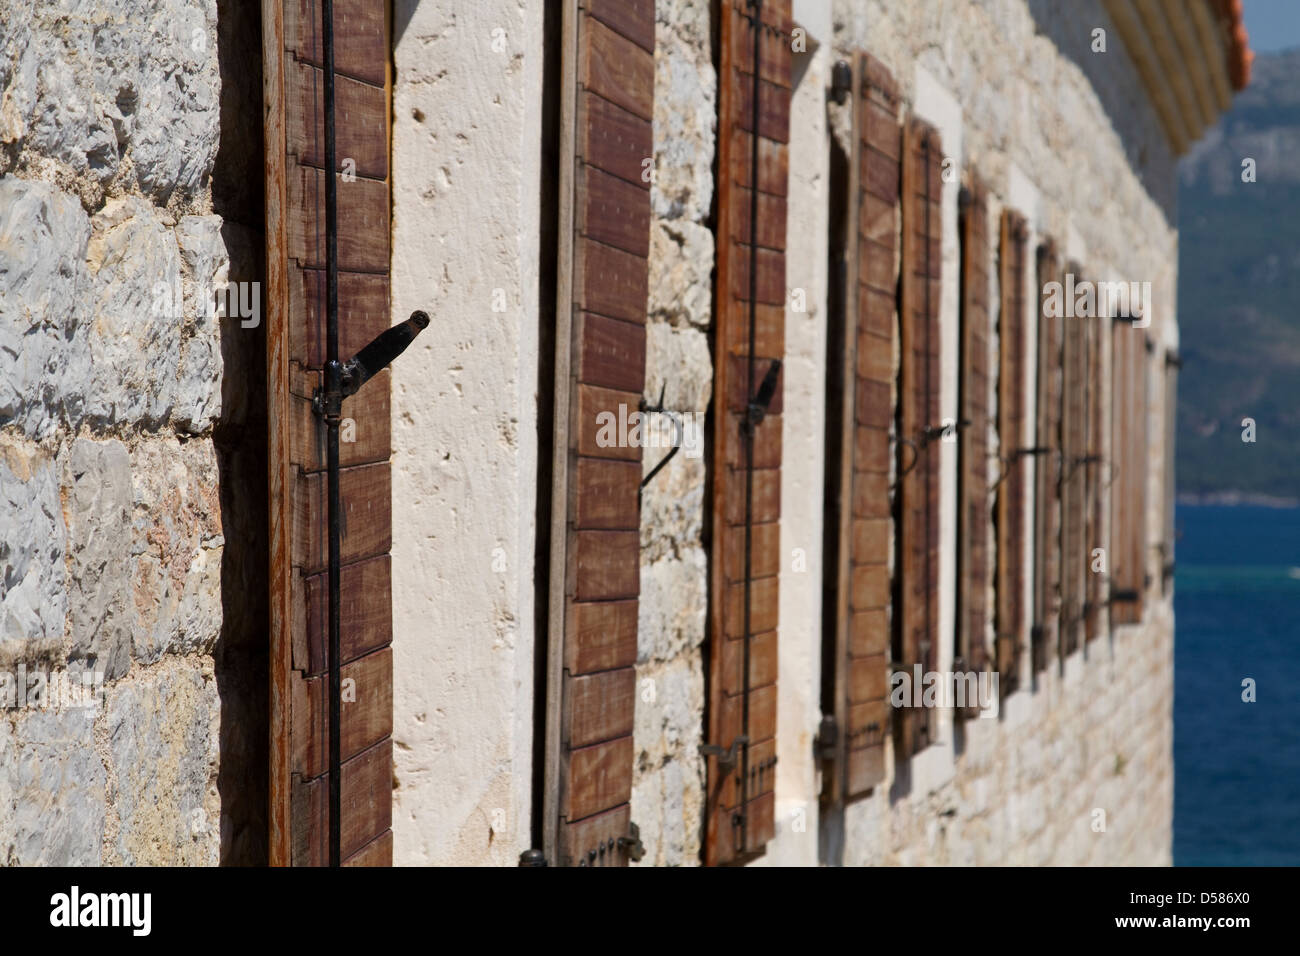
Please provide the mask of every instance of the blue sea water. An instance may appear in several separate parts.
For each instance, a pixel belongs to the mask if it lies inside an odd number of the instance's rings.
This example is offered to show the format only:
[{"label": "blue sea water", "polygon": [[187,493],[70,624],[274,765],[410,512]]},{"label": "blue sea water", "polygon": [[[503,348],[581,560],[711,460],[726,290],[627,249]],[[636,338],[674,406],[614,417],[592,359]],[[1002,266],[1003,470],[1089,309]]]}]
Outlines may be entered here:
[{"label": "blue sea water", "polygon": [[[1175,865],[1300,865],[1300,509],[1178,505],[1177,514],[1175,601],[1175,796],[1173,857]],[[1249,677],[1256,683],[1256,703],[1242,702],[1242,680]]]}]

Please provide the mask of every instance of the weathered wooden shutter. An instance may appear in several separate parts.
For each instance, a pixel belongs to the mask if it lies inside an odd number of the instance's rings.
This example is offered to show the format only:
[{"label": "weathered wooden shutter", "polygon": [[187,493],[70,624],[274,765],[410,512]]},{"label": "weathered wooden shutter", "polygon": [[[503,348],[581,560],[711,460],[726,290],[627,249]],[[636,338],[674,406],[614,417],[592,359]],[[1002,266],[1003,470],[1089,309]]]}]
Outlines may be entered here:
[{"label": "weathered wooden shutter", "polygon": [[1039,247],[1038,259],[1039,315],[1037,409],[1037,459],[1035,483],[1035,600],[1032,645],[1034,671],[1042,670],[1057,655],[1060,598],[1061,530],[1060,492],[1062,468],[1061,425],[1063,318],[1048,314],[1048,283],[1061,283],[1059,260],[1054,244],[1049,241]]},{"label": "weathered wooden shutter", "polygon": [[1175,566],[1176,453],[1177,399],[1177,382],[1180,359],[1175,351],[1166,351],[1164,366],[1164,428],[1163,441],[1164,459],[1163,464],[1164,489],[1161,558],[1162,593],[1167,596],[1171,593]]},{"label": "weathered wooden shutter", "polygon": [[[716,251],[716,327],[713,426],[713,479],[711,533],[709,685],[705,862],[712,865],[742,860],[762,850],[775,831],[776,705],[782,385],[778,377],[763,419],[749,435],[743,422],[763,382],[784,354],[785,250],[789,118],[791,95],[791,0],[768,0],[761,5],[761,23],[755,24],[752,5],[744,0],[723,0],[720,11],[719,146]],[[755,37],[760,41],[759,82],[755,83]]]},{"label": "weathered wooden shutter", "polygon": [[999,328],[998,427],[1002,476],[997,493],[996,654],[1000,694],[1005,695],[1017,690],[1026,619],[1024,601],[1024,545],[1027,528],[1026,509],[1026,454],[1029,449],[1026,437],[1025,377],[1028,365],[1025,298],[1027,227],[1023,216],[1012,210],[1003,210],[1000,233],[1000,299]]},{"label": "weathered wooden shutter", "polygon": [[[899,456],[900,511],[898,601],[901,622],[899,658],[902,668],[912,675],[917,664],[924,673],[938,669],[939,488],[940,442],[945,431],[940,420],[940,348],[939,315],[941,279],[941,171],[943,156],[939,133],[926,122],[912,116],[905,124],[902,181],[902,278]],[[927,746],[933,739],[934,708],[901,710],[897,723],[901,754],[909,756]]]},{"label": "weathered wooden shutter", "polygon": [[896,309],[901,133],[898,91],[891,75],[876,58],[863,54],[856,58],[853,85],[854,154],[850,159],[849,186],[848,239],[845,243],[845,275],[840,466],[836,582],[835,706],[836,746],[823,767],[823,797],[833,804],[865,794],[884,779],[884,738],[889,729],[888,676],[891,656],[889,554],[891,527],[889,476],[890,433],[894,414],[892,394]]},{"label": "weathered wooden shutter", "polygon": [[1114,432],[1112,478],[1111,582],[1110,597],[1112,625],[1137,623],[1142,619],[1145,588],[1146,495],[1148,448],[1146,399],[1147,395],[1146,332],[1120,317],[1113,324]]},{"label": "weathered wooden shutter", "polygon": [[[988,615],[990,510],[989,463],[990,344],[989,273],[991,258],[988,237],[987,192],[982,182],[973,174],[961,198],[961,320],[959,380],[959,463],[958,486],[957,625],[954,672],[982,672],[990,662],[986,637]],[[960,716],[979,715],[979,705],[968,700]]]},{"label": "weathered wooden shutter", "polygon": [[[325,202],[323,82],[320,7],[312,0],[262,0],[266,201],[271,637],[271,864],[322,865],[328,863],[327,511],[323,423],[312,414],[311,399],[321,380],[325,356]],[[392,776],[391,531],[389,373],[385,370],[341,406],[346,426],[356,440],[341,442],[342,586],[342,857],[345,865],[391,865]],[[389,325],[389,28],[384,5],[337,0],[334,11],[337,154],[339,167],[338,226],[340,355],[349,357]]]},{"label": "weathered wooden shutter", "polygon": [[1105,524],[1102,489],[1105,473],[1103,457],[1103,388],[1101,358],[1110,318],[1106,311],[1098,308],[1097,317],[1087,321],[1085,329],[1087,433],[1085,479],[1085,507],[1087,523],[1085,534],[1085,598],[1084,602],[1085,640],[1091,641],[1101,633],[1101,612],[1105,597],[1105,581],[1104,564],[1098,564],[1094,553],[1103,547],[1103,531]]},{"label": "weathered wooden shutter", "polygon": [[544,852],[553,865],[624,866],[635,844],[630,819],[639,569],[641,442],[628,437],[638,417],[644,383],[650,204],[644,161],[653,158],[654,0],[570,0],[564,8],[564,101],[562,105],[560,239],[556,348],[556,432],[551,541],[551,588]]},{"label": "weathered wooden shutter", "polygon": [[[1080,645],[1084,625],[1085,575],[1087,406],[1086,401],[1086,325],[1090,319],[1075,315],[1063,318],[1062,358],[1061,487],[1061,569],[1060,644],[1062,657],[1070,655]],[[1082,281],[1081,270],[1077,263],[1072,262],[1067,265],[1067,273]]]}]

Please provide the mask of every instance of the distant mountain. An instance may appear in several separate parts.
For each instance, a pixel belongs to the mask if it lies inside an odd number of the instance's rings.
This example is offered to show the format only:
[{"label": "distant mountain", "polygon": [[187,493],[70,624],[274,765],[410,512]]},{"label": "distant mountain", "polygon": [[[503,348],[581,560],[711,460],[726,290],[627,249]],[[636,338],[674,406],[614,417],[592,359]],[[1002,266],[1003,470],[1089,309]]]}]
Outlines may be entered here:
[{"label": "distant mountain", "polygon": [[[1182,365],[1179,381],[1178,486],[1181,494],[1203,495],[1229,492],[1300,499],[1300,48],[1256,57],[1251,83],[1216,127],[1181,161],[1179,192],[1180,263],[1178,291]],[[1255,419],[1257,442],[1242,442],[1243,418]],[[1243,159],[1255,159],[1256,182],[1242,182]]]}]

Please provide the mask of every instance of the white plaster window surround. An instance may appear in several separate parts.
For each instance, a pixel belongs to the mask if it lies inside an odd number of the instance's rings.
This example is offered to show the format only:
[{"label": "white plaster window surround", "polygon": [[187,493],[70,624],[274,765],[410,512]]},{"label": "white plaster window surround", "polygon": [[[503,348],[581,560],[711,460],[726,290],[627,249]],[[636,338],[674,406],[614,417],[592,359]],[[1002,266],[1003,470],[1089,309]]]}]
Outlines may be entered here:
[{"label": "white plaster window surround", "polygon": [[[963,160],[963,114],[956,96],[918,62],[915,66],[915,99],[909,113],[932,124],[939,134],[944,155],[955,175],[943,175],[940,204],[942,273],[939,317],[940,339],[940,417],[945,420],[958,419],[959,292],[960,271],[959,264],[958,200]],[[939,603],[937,668],[941,673],[952,670],[954,655],[957,529],[957,443],[940,442],[939,577]],[[955,768],[952,736],[953,720],[950,709],[939,709],[936,741],[911,759],[911,777],[913,789],[934,789],[953,779]]]},{"label": "white plaster window surround", "polygon": [[[783,374],[785,395],[782,429],[783,458],[781,492],[778,676],[776,810],[776,837],[768,843],[766,854],[750,865],[809,866],[818,864],[818,821],[819,773],[811,745],[821,719],[821,668],[823,492],[825,461],[827,314],[830,197],[829,187],[830,137],[825,104],[832,59],[829,3],[806,0],[795,4],[795,26],[806,31],[808,53],[794,55],[795,80],[790,113],[786,280],[788,290],[802,289],[807,308],[803,313],[787,309]],[[793,569],[794,550],[803,551],[804,570]]]},{"label": "white plaster window surround", "polygon": [[[1008,200],[1010,207],[1025,216],[1028,234],[1025,241],[1025,267],[1023,271],[1024,333],[1025,374],[1023,399],[1025,433],[1020,436],[1021,443],[1025,448],[1037,445],[1037,371],[1039,294],[1037,284],[1036,250],[1044,237],[1042,224],[1044,216],[1042,197],[1038,188],[1017,163],[1011,161],[1008,165]],[[1031,530],[1023,536],[1023,566],[1027,572],[1023,576],[1023,607],[1029,610],[1032,618],[1034,585],[1033,572],[1036,550],[1035,537]],[[1025,487],[1028,492],[1025,504],[1028,529],[1032,529],[1032,521],[1037,458],[1030,454],[1024,460]],[[1033,664],[1026,634],[1026,650],[1020,654],[1020,686],[1022,690],[1033,690]],[[1009,696],[1011,701],[1027,695],[1019,693]]]},{"label": "white plaster window surround", "polygon": [[[531,843],[534,620],[533,554],[538,456],[537,432],[542,105],[544,52],[543,4],[484,0],[449,15],[445,4],[413,3],[394,48],[392,184],[392,322],[404,320],[416,307],[429,311],[433,325],[392,368],[392,492],[394,501],[411,504],[393,524],[392,570],[394,675],[394,862],[399,865],[514,865]],[[507,30],[508,52],[492,49],[497,29]],[[494,292],[504,290],[508,312],[492,312]]]}]

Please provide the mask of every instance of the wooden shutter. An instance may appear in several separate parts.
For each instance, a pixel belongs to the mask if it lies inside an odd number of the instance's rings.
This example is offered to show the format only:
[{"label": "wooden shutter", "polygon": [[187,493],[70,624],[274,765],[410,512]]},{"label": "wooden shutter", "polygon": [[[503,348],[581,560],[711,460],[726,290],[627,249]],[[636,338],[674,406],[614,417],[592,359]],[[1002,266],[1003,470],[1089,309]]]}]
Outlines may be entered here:
[{"label": "wooden shutter", "polygon": [[891,75],[877,59],[862,53],[854,64],[853,152],[849,171],[848,239],[845,243],[845,287],[840,450],[839,507],[832,519],[838,522],[838,551],[834,568],[836,629],[834,676],[837,741],[833,756],[823,767],[823,797],[833,804],[865,794],[884,779],[884,740],[890,726],[888,679],[891,653],[889,555],[891,524],[889,481],[897,274],[901,134],[898,91]]},{"label": "wooden shutter", "polygon": [[644,385],[650,206],[648,181],[642,178],[643,160],[653,157],[654,0],[570,2],[564,10],[564,84],[561,138],[561,214],[556,349],[556,443],[552,515],[551,588],[544,852],[552,865],[623,866],[627,864],[631,790],[639,577],[641,444],[602,441],[602,424],[636,421]]},{"label": "wooden shutter", "polygon": [[1037,462],[1035,482],[1035,612],[1032,645],[1034,671],[1042,670],[1057,653],[1060,597],[1061,529],[1060,492],[1062,450],[1061,446],[1062,348],[1063,318],[1048,315],[1048,283],[1061,283],[1059,260],[1054,244],[1049,241],[1040,246],[1038,257],[1038,285],[1040,297],[1038,347],[1037,424]]},{"label": "wooden shutter", "polygon": [[1180,359],[1175,351],[1166,351],[1164,366],[1164,414],[1163,427],[1164,473],[1161,560],[1162,593],[1167,596],[1171,593],[1175,566],[1176,455],[1177,395],[1177,382]]},{"label": "wooden shutter", "polygon": [[[912,116],[905,124],[902,181],[902,279],[899,456],[900,515],[898,604],[901,622],[898,660],[911,675],[916,664],[925,672],[937,669],[938,633],[939,515],[940,414],[939,313],[941,281],[941,169],[943,157],[939,133],[926,122]],[[901,753],[910,756],[932,742],[933,708],[923,709],[903,709],[897,722]]]},{"label": "wooden shutter", "polygon": [[[320,6],[307,0],[262,0],[265,140],[271,579],[271,864],[322,865],[328,863],[327,524],[324,424],[311,413],[311,398],[321,382],[325,355],[325,223],[324,114]],[[355,440],[341,442],[343,680],[354,681],[354,700],[342,704],[342,854],[345,865],[391,865],[392,784],[391,531],[389,373],[384,370],[342,405],[342,416],[354,425]],[[338,179],[339,355],[348,358],[389,325],[389,28],[384,6],[353,0],[335,3],[336,151],[340,171],[355,163],[355,175]]]},{"label": "wooden shutter", "polygon": [[1103,547],[1103,533],[1106,518],[1103,508],[1102,486],[1105,474],[1105,463],[1103,459],[1103,386],[1101,360],[1103,343],[1106,339],[1110,317],[1099,308],[1096,318],[1087,321],[1085,329],[1087,436],[1086,442],[1085,493],[1085,595],[1083,611],[1086,641],[1091,641],[1101,633],[1101,612],[1105,597],[1104,587],[1106,576],[1098,566],[1095,570],[1094,551]]},{"label": "wooden shutter", "polygon": [[[1087,399],[1086,390],[1086,327],[1089,319],[1078,316],[1066,316],[1062,324],[1061,521],[1061,571],[1060,644],[1062,657],[1068,656],[1080,645],[1084,625],[1085,575]],[[1066,271],[1082,282],[1078,263],[1070,262]]]},{"label": "wooden shutter", "polygon": [[[769,371],[784,352],[785,254],[788,136],[791,90],[791,0],[768,0],[762,4],[761,24],[754,24],[751,5],[743,0],[722,0],[720,13],[719,144],[716,256],[716,330],[714,384],[710,596],[709,686],[705,861],[711,865],[740,861],[762,850],[775,831],[776,706],[782,385],[779,380],[765,417],[748,439],[744,425],[746,410]],[[755,29],[760,41],[759,83],[755,84]],[[757,187],[757,216],[750,208]]]},{"label": "wooden shutter", "polygon": [[[959,382],[959,422],[957,627],[954,672],[983,672],[989,662],[986,634],[988,617],[990,509],[989,462],[990,343],[989,274],[991,259],[988,235],[987,192],[982,182],[972,174],[969,186],[962,191],[961,227],[961,318]],[[979,708],[968,701],[962,716],[978,716]]]},{"label": "wooden shutter", "polygon": [[1113,324],[1112,341],[1115,390],[1112,482],[1111,579],[1110,599],[1112,624],[1136,623],[1142,619],[1145,587],[1146,497],[1148,446],[1146,406],[1147,382],[1146,332],[1120,317]]},{"label": "wooden shutter", "polygon": [[1007,695],[1018,687],[1026,618],[1024,602],[1024,544],[1027,527],[1026,510],[1026,437],[1025,376],[1028,364],[1025,296],[1027,228],[1024,218],[1014,210],[1003,210],[1000,233],[1000,297],[999,330],[998,425],[1002,476],[997,493],[996,652],[1000,694]]}]

